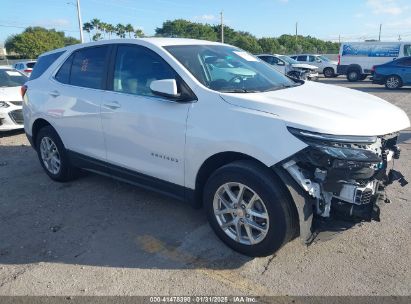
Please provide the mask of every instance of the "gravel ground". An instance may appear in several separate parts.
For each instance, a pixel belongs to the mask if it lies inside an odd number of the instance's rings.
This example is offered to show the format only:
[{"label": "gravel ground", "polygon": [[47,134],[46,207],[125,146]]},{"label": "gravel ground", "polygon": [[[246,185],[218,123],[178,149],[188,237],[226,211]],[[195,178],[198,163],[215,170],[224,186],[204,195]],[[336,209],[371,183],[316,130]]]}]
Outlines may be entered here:
[{"label": "gravel ground", "polygon": [[[306,248],[296,238],[271,257],[250,259],[232,251],[219,241],[209,227],[202,210],[194,210],[184,204],[135,187],[93,174],[88,174],[73,182],[62,184],[51,181],[43,171],[34,152],[22,133],[8,133],[0,139],[0,295],[269,295],[411,295],[411,195],[411,185],[401,188],[396,182],[387,192],[393,203],[383,205],[381,223],[372,222],[359,225],[327,241],[316,242]],[[351,87],[379,96],[404,109],[411,118],[411,90],[407,89],[391,92],[368,81],[350,84],[342,77],[329,80],[321,79],[322,82]],[[411,182],[411,131],[407,130],[401,135],[402,158],[394,164]]]}]

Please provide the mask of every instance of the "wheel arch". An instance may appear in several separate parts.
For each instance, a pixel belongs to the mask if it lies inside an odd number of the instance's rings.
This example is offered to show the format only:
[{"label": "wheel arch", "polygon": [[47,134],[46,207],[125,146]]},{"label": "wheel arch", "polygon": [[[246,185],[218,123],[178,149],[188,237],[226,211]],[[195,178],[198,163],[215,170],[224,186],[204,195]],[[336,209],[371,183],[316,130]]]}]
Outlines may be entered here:
[{"label": "wheel arch", "polygon": [[33,122],[32,129],[32,140],[34,145],[34,147],[36,142],[38,133],[40,130],[42,128],[46,126],[51,126],[55,129],[51,124],[50,122],[42,118],[38,118]]},{"label": "wheel arch", "polygon": [[359,71],[360,74],[362,74],[362,67],[358,64],[350,64],[347,68],[347,74],[352,71]]}]

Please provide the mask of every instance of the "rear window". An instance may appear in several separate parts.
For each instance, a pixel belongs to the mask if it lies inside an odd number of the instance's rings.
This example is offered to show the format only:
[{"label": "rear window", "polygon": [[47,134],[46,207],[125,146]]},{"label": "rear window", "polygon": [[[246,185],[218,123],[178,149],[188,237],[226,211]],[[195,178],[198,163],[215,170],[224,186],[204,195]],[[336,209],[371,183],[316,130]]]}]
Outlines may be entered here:
[{"label": "rear window", "polygon": [[21,73],[15,70],[9,69],[0,69],[0,87],[15,87],[22,86],[28,79],[28,77],[27,77]]},{"label": "rear window", "polygon": [[36,64],[35,65],[33,70],[30,76],[30,80],[31,80],[35,79],[41,76],[65,51],[60,51],[62,52],[58,52],[47,55],[40,56]]},{"label": "rear window", "polygon": [[109,46],[100,46],[98,47],[89,47],[74,52],[64,63],[56,74],[55,79],[62,83],[83,87],[98,89],[102,89],[103,81],[105,77],[105,69]]},{"label": "rear window", "polygon": [[26,63],[26,66],[29,68],[34,68],[35,64],[35,62],[28,62],[30,63]]}]

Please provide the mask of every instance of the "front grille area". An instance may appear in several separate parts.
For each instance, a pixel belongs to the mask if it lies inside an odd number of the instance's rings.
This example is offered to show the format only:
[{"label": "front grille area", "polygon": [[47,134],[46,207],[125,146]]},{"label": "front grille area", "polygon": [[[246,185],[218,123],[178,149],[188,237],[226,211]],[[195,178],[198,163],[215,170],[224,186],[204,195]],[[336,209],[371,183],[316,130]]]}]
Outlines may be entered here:
[{"label": "front grille area", "polygon": [[14,110],[9,113],[10,118],[17,124],[23,124],[24,120],[23,119],[23,114],[22,110]]},{"label": "front grille area", "polygon": [[367,188],[367,189],[362,190],[358,190],[356,191],[355,202],[357,204],[366,204],[370,203],[372,196],[372,190]]},{"label": "front grille area", "polygon": [[22,101],[8,101],[14,105],[18,106],[22,106]]}]

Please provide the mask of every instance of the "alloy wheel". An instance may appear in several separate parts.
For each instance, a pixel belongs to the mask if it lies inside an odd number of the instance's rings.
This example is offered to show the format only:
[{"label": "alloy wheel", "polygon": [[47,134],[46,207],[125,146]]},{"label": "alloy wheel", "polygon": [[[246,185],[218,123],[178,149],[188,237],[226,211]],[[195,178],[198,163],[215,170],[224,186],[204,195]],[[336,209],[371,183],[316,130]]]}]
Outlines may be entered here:
[{"label": "alloy wheel", "polygon": [[247,245],[254,245],[262,242],[265,238],[269,229],[269,217],[266,206],[263,201],[256,192],[249,187],[243,184],[235,182],[228,182],[219,187],[214,196],[213,205],[214,214],[221,229],[232,239],[239,243]]},{"label": "alloy wheel", "polygon": [[399,86],[399,79],[397,77],[393,76],[389,77],[386,81],[387,87],[393,89],[398,88]]},{"label": "alloy wheel", "polygon": [[61,166],[61,164],[60,155],[56,145],[51,138],[47,137],[43,137],[41,140],[40,145],[40,152],[43,163],[46,169],[51,173],[55,175],[59,173]]}]

